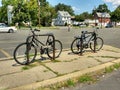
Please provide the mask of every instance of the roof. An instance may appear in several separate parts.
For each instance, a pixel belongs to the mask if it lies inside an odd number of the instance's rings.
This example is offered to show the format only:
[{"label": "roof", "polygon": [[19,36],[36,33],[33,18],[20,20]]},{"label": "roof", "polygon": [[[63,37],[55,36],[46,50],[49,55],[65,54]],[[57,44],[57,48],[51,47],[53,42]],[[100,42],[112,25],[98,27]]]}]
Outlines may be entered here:
[{"label": "roof", "polygon": [[110,14],[105,12],[106,13],[98,13],[100,12],[96,13],[98,17],[106,17],[110,18]]},{"label": "roof", "polygon": [[58,13],[62,16],[71,17],[71,15],[66,11],[58,11]]}]

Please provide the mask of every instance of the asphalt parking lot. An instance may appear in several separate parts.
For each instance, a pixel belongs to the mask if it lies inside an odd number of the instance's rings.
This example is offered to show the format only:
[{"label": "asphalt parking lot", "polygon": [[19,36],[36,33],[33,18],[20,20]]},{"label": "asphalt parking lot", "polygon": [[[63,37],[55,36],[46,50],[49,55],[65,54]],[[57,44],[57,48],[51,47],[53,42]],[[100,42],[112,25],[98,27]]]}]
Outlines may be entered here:
[{"label": "asphalt parking lot", "polygon": [[[15,33],[0,33],[0,58],[9,58],[13,56],[13,54],[15,47],[19,44],[23,42],[25,42],[26,38],[30,33],[31,32],[27,29],[28,30],[20,30]],[[71,31],[69,32],[68,33],[67,28],[59,28],[61,29],[47,30],[45,29],[40,31],[40,35],[42,33],[47,33],[49,32],[54,34],[56,39],[60,40],[62,42],[64,50],[66,48],[70,48],[70,46],[74,38],[74,36],[78,35],[80,34],[82,30],[93,31],[93,29],[91,28],[81,28],[83,29],[79,28],[77,29],[71,28]],[[119,28],[103,28],[105,29],[100,29],[98,30],[99,36],[103,38],[104,42],[104,44],[113,46],[119,48],[120,48],[120,39],[119,41],[120,36],[120,32]],[[43,36],[42,39],[40,36],[40,39],[44,40]]]}]

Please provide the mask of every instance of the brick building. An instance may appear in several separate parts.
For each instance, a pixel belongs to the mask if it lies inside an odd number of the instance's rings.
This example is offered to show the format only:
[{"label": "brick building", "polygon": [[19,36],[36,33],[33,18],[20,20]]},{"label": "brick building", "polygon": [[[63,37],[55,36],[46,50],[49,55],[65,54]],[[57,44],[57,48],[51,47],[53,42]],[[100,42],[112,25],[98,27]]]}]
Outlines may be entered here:
[{"label": "brick building", "polygon": [[97,25],[101,26],[102,28],[102,26],[105,27],[111,23],[110,16],[110,14],[108,13],[96,13],[95,17],[96,21],[97,19],[98,21]]}]

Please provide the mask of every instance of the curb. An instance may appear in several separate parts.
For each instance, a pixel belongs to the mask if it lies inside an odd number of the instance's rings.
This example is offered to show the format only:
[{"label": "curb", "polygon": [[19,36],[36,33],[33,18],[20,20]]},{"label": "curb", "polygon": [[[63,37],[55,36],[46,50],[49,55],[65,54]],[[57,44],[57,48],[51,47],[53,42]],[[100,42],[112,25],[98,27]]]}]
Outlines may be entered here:
[{"label": "curb", "polygon": [[56,84],[66,81],[70,79],[76,78],[88,73],[91,73],[99,71],[105,69],[107,67],[109,67],[117,63],[120,63],[120,59],[119,59],[106,63],[90,68],[86,69],[76,72],[72,73],[62,76],[53,78],[39,82],[34,83],[22,86],[10,89],[8,90],[35,90],[41,87],[44,87]]},{"label": "curb", "polygon": [[11,60],[15,59],[12,57],[8,57],[10,58],[0,58],[0,61]]}]

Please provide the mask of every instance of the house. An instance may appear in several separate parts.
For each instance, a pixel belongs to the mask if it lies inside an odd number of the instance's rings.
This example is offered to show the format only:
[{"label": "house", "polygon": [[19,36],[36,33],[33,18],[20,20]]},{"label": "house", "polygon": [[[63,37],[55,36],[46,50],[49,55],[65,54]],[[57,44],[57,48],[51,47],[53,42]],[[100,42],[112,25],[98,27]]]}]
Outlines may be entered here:
[{"label": "house", "polygon": [[101,13],[97,12],[95,16],[95,20],[99,20],[98,21],[97,25],[101,26],[102,28],[102,26],[105,27],[109,24],[111,23],[110,16],[110,14],[105,12],[106,13]]},{"label": "house", "polygon": [[94,19],[94,20],[89,19],[85,19],[84,23],[85,23],[89,26],[95,26],[96,22],[98,25],[99,21]]},{"label": "house", "polygon": [[55,21],[51,23],[53,24],[54,22],[54,25],[59,26],[63,26],[69,24],[71,24],[71,15],[66,11],[58,11],[58,13],[57,18],[52,21]]},{"label": "house", "polygon": [[105,27],[111,24],[110,15],[109,13],[101,13],[97,12],[94,16],[94,20],[89,19],[85,19],[84,23],[85,23],[89,26],[96,26],[101,27]]}]

